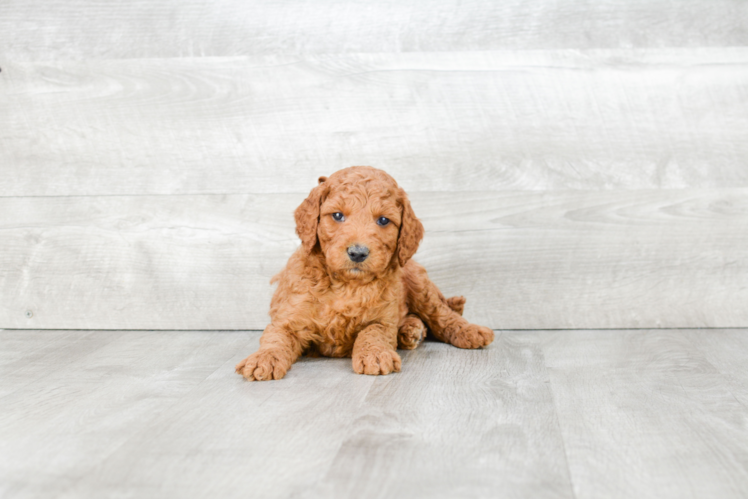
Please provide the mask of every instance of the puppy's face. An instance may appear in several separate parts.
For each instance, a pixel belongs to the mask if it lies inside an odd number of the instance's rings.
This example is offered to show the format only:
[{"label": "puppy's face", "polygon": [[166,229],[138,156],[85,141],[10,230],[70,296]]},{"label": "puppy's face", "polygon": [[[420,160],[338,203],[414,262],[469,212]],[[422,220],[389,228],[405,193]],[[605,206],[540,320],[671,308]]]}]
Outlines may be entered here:
[{"label": "puppy's face", "polygon": [[302,240],[302,246],[308,254],[318,245],[323,254],[329,271],[339,278],[351,280],[370,280],[381,275],[392,266],[403,265],[414,254],[423,235],[423,227],[415,216],[405,193],[389,175],[382,171],[368,167],[351,167],[335,173],[328,178],[321,177],[318,185],[296,211],[297,232]]},{"label": "puppy's face", "polygon": [[377,185],[373,186],[358,186],[332,187],[328,196],[321,205],[317,235],[320,247],[325,256],[328,268],[334,272],[353,279],[365,279],[382,274],[390,265],[397,247],[402,218],[402,208],[397,204],[396,191],[386,186]]}]

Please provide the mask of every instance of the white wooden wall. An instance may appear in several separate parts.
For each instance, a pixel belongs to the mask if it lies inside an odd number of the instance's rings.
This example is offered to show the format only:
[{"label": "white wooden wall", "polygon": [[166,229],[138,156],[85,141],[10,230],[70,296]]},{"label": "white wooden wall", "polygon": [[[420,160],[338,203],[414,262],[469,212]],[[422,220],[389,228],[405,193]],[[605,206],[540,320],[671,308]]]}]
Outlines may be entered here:
[{"label": "white wooden wall", "polygon": [[721,327],[748,326],[748,2],[743,0],[469,1],[234,1],[176,0],[123,2],[8,0],[0,2],[0,328],[185,329],[263,329],[272,288],[268,283],[297,245],[291,213],[320,176],[353,164],[386,168],[409,192],[428,233],[417,256],[446,294],[466,295],[468,318],[495,328]]}]

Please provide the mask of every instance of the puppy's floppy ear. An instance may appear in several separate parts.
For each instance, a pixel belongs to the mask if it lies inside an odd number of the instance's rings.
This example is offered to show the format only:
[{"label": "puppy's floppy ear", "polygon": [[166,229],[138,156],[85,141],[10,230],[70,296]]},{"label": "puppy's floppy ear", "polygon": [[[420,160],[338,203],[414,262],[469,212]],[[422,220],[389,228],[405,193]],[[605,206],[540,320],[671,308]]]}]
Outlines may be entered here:
[{"label": "puppy's floppy ear", "polygon": [[400,266],[404,266],[417,251],[419,244],[424,234],[424,229],[422,224],[415,215],[408,198],[404,190],[400,187],[399,193],[403,209],[402,216],[402,220],[398,239],[397,256]]},{"label": "puppy's floppy ear", "polygon": [[296,231],[302,242],[302,246],[307,254],[311,253],[317,242],[317,229],[322,198],[327,194],[328,187],[325,183],[326,178],[320,176],[318,185],[312,189],[309,195],[295,211]]}]

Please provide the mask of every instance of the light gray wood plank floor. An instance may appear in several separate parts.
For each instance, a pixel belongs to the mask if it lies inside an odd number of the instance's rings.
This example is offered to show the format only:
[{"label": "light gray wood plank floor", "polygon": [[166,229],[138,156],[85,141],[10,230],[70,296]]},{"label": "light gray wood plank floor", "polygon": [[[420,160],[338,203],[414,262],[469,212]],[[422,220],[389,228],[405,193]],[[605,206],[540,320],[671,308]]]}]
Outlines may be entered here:
[{"label": "light gray wood plank floor", "polygon": [[748,329],[669,330],[497,331],[497,340],[487,349],[469,352],[431,341],[403,355],[403,372],[382,378],[354,375],[348,359],[302,358],[281,382],[249,383],[233,373],[234,364],[257,347],[260,332],[110,331],[0,331],[0,497],[454,497],[715,497],[748,495],[748,416],[745,367],[748,357]]}]

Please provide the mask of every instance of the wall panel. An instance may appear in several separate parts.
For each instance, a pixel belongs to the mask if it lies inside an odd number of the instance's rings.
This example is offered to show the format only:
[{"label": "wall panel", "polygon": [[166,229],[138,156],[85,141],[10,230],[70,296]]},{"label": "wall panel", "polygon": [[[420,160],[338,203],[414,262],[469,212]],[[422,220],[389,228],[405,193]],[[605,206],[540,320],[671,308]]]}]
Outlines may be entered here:
[{"label": "wall panel", "polygon": [[367,54],[296,57],[224,58],[36,63],[9,64],[0,75],[0,196],[305,192],[318,176],[352,165],[371,165],[386,169],[410,191],[699,188],[748,187],[748,49],[499,52],[416,54]]},{"label": "wall panel", "polygon": [[748,4],[741,0],[681,0],[674,2],[639,0],[579,0],[558,2],[553,0],[450,0],[406,2],[395,0],[368,1],[362,0],[214,0],[179,0],[108,2],[89,0],[4,0],[0,5],[0,60],[65,60],[264,55],[271,54],[304,55],[326,53],[466,51],[514,49],[570,49],[651,47],[724,47],[748,45]]},{"label": "wall panel", "polygon": [[[416,256],[445,294],[467,296],[466,317],[496,329],[695,327],[728,327],[748,324],[748,189],[724,190],[652,190],[600,192],[412,193],[414,208],[426,227],[426,237]],[[250,195],[0,198],[0,328],[149,329],[256,329],[265,327],[272,286],[268,283],[298,245],[291,212],[305,196],[301,194]]]}]

